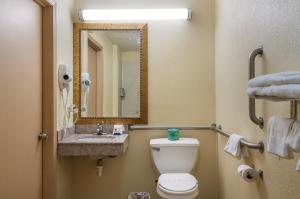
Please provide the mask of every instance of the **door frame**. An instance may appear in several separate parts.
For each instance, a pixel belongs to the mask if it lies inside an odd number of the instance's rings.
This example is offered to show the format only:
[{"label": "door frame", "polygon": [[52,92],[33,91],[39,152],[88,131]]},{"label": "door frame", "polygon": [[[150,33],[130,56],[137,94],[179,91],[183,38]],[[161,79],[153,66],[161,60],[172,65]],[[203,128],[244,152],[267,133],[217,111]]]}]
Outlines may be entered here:
[{"label": "door frame", "polygon": [[42,148],[42,199],[57,199],[57,136],[56,128],[57,130],[56,117],[56,94],[57,90],[56,85],[57,80],[56,71],[56,40],[56,0],[32,0],[42,7],[42,118],[42,131],[48,134],[48,139],[42,143],[43,147]]}]

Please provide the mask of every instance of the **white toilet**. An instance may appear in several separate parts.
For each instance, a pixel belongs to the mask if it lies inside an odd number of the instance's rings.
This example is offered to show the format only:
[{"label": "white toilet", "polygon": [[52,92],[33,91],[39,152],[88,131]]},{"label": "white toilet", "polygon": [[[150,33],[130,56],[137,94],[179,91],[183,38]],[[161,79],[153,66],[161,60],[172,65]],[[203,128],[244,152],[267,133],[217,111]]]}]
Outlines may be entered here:
[{"label": "white toilet", "polygon": [[198,193],[198,181],[194,176],[190,174],[197,160],[198,149],[199,145],[199,140],[192,138],[181,138],[176,141],[170,141],[166,138],[161,138],[159,139],[151,139],[150,142],[151,152],[154,163],[157,169],[161,174],[158,180],[157,185],[157,192],[162,198],[171,199],[192,199],[197,197]]}]

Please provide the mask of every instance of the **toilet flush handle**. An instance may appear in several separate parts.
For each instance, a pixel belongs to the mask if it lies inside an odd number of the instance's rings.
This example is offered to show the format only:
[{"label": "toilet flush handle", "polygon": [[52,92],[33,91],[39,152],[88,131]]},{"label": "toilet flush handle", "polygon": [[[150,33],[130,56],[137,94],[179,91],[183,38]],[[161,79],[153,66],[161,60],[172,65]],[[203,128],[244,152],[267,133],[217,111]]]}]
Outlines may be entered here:
[{"label": "toilet flush handle", "polygon": [[160,151],[160,148],[158,147],[152,147],[152,149],[156,151]]}]

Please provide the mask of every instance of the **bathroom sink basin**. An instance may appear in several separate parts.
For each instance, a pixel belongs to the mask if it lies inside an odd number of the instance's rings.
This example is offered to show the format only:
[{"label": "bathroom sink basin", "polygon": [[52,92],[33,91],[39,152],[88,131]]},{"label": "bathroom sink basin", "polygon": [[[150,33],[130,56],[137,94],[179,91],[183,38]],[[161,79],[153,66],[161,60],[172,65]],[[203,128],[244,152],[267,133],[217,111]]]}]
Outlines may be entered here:
[{"label": "bathroom sink basin", "polygon": [[89,136],[84,136],[77,139],[84,142],[104,142],[111,141],[111,140],[116,138],[116,136],[112,135],[87,135]]}]

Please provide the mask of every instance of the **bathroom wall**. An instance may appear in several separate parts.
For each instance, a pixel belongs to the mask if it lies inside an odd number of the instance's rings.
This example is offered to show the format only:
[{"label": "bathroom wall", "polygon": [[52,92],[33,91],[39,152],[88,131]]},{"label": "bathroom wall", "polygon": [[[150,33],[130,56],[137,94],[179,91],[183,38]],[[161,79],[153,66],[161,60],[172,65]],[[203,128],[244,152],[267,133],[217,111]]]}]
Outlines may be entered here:
[{"label": "bathroom wall", "polygon": [[[73,21],[72,23],[73,18],[72,14],[73,10],[73,0],[56,0],[57,24],[57,29],[56,33],[57,41],[57,72],[58,70],[59,64],[66,64],[70,67],[72,72],[73,66]],[[58,115],[57,120],[57,126],[59,129],[63,127],[63,104],[59,90],[58,83],[57,84],[57,111]],[[73,88],[72,84],[71,84],[68,102],[70,106],[73,102]],[[71,126],[73,123],[72,115],[67,125],[67,126]],[[66,93],[64,90],[64,94],[66,98]]]},{"label": "bathroom wall", "polygon": [[[73,69],[73,25],[72,18],[73,4],[73,0],[56,0],[57,24],[57,68],[58,71],[58,64],[62,63],[67,64]],[[66,158],[62,158],[58,156],[57,169],[57,181],[58,199],[70,199],[71,187],[71,181],[70,162]],[[57,85],[57,111],[58,115],[57,124],[58,128],[62,128],[63,112],[62,103],[59,92],[58,83]],[[72,104],[72,99],[73,91],[72,93],[73,88],[71,86],[70,91],[70,96],[69,103]],[[72,117],[69,124],[72,125]]]},{"label": "bathroom wall", "polygon": [[[269,0],[265,1],[255,0],[216,0],[216,35],[215,47],[216,85],[216,115],[217,123],[222,124],[223,128],[231,132],[236,132],[253,142],[263,140],[266,145],[266,127],[262,130],[250,121],[248,114],[248,99],[245,92],[247,86],[248,70],[248,55],[252,50],[262,44],[264,49],[264,54],[262,58],[257,58],[257,74],[263,74],[291,70],[299,70],[300,58],[299,54],[300,50],[300,42],[299,38],[300,32],[300,2],[296,0]],[[251,199],[255,198],[266,199],[280,199],[284,198],[293,199],[299,198],[300,192],[300,173],[295,171],[296,163],[299,155],[295,155],[295,160],[288,160],[280,159],[266,152],[262,154],[256,151],[251,151],[251,157],[245,160],[236,160],[223,152],[224,145],[227,139],[222,137],[218,137],[219,187],[220,199]],[[276,102],[259,101],[257,111],[259,115],[263,115],[266,121],[272,115],[289,116],[289,104]],[[238,176],[236,172],[238,165],[244,163],[254,164],[256,168],[264,170],[264,180],[252,183],[243,182]]]},{"label": "bathroom wall", "polygon": [[[206,0],[179,0],[175,1],[169,0],[162,1],[158,0],[149,1],[145,0],[129,0],[125,1],[117,0],[106,1],[102,0],[76,0],[75,5],[75,13],[80,8],[152,8],[189,7],[193,8],[193,21],[163,21],[149,22],[149,38],[148,44],[149,54],[149,124],[181,124],[185,125],[194,124],[209,124],[215,120],[214,63],[214,1]],[[150,131],[130,132],[128,151],[121,157],[104,159],[103,177],[96,176],[96,160],[88,158],[74,158],[67,160],[72,174],[72,192],[70,199],[97,199],[102,198],[109,199],[126,198],[131,191],[149,191],[154,199],[158,198],[154,181],[158,176],[152,166],[149,148],[149,142],[150,138],[165,137],[165,132]],[[183,132],[183,136],[195,137],[200,140],[199,158],[194,173],[199,180],[199,198],[217,199],[217,176],[216,135],[210,131],[196,131],[194,132]]]}]

